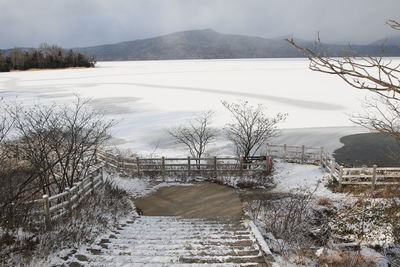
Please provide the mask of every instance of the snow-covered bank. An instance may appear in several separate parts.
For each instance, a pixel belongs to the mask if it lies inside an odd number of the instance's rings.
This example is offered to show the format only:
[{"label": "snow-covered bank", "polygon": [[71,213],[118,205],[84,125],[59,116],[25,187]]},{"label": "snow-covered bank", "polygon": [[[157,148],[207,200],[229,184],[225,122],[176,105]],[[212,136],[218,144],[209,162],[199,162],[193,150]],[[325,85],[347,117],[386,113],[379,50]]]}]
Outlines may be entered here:
[{"label": "snow-covered bank", "polygon": [[[234,101],[240,98],[245,98],[253,104],[265,104],[271,114],[282,112],[290,113],[287,121],[280,126],[285,129],[311,128],[305,131],[291,130],[284,130],[282,138],[276,141],[294,144],[294,136],[303,135],[295,144],[322,145],[331,150],[341,145],[338,141],[340,136],[358,132],[343,127],[352,126],[347,114],[351,114],[360,110],[360,102],[368,93],[351,88],[336,77],[310,71],[307,59],[242,59],[240,60],[201,60],[110,62],[99,62],[96,69],[58,70],[32,72],[0,73],[0,96],[6,99],[17,99],[25,103],[57,101],[64,102],[70,101],[74,93],[95,99],[91,106],[106,113],[109,118],[116,119],[120,123],[114,128],[115,143],[121,146],[142,153],[148,153],[157,148],[157,152],[167,155],[176,155],[175,151],[170,151],[171,140],[166,137],[165,128],[182,123],[196,112],[212,109],[216,111],[214,126],[221,127],[230,119],[229,114],[221,104],[221,100]],[[225,153],[230,149],[225,145],[217,145],[213,150]],[[314,132],[315,127],[325,128]],[[341,127],[329,129],[324,127]]]},{"label": "snow-covered bank", "polygon": [[345,195],[343,194],[334,193],[326,187],[328,180],[328,175],[320,166],[310,165],[304,165],[293,163],[287,163],[279,160],[274,163],[274,172],[273,177],[276,187],[272,190],[275,192],[290,192],[297,189],[306,189],[311,191],[309,192],[314,192],[314,195],[320,197],[327,197],[332,199],[345,197]]}]

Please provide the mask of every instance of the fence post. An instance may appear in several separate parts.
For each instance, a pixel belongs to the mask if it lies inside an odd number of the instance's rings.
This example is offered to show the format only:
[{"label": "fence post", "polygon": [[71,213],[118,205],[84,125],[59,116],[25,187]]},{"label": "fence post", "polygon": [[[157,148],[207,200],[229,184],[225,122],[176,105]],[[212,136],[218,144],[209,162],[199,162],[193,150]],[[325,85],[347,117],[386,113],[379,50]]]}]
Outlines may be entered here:
[{"label": "fence post", "polygon": [[377,170],[377,165],[373,165],[372,178],[372,189],[375,189],[376,178]]},{"label": "fence post", "polygon": [[288,145],[284,144],[284,155],[283,158],[285,162],[287,159],[287,146]]},{"label": "fence post", "polygon": [[333,180],[334,176],[334,173],[336,166],[335,158],[332,158],[332,160],[330,168],[331,169],[330,171],[330,175]]},{"label": "fence post", "polygon": [[306,146],[302,145],[301,158],[301,164],[304,164],[305,151],[305,147]]},{"label": "fence post", "polygon": [[121,167],[123,171],[125,168],[125,161],[123,156],[120,156],[118,160],[119,160],[120,169]]},{"label": "fence post", "polygon": [[266,156],[270,155],[269,154],[269,145],[267,142],[266,147]]},{"label": "fence post", "polygon": [[342,189],[342,181],[343,171],[344,173],[343,169],[343,166],[340,166],[339,171],[339,191],[343,190]]},{"label": "fence post", "polygon": [[119,171],[121,168],[121,164],[120,155],[116,155],[115,159],[116,157],[116,162],[117,170]]},{"label": "fence post", "polygon": [[320,162],[321,166],[324,166],[325,164],[323,161],[324,148],[325,147],[321,146],[320,151]]},{"label": "fence post", "polygon": [[139,157],[136,157],[137,169],[137,174],[140,175],[140,161]]},{"label": "fence post", "polygon": [[239,174],[242,178],[243,174],[244,164],[243,165],[244,161],[244,157],[242,155],[240,158],[239,173]]},{"label": "fence post", "polygon": [[164,155],[161,159],[161,169],[162,175],[165,175],[165,159]]},{"label": "fence post", "polygon": [[43,195],[43,205],[45,220],[46,228],[49,229],[51,228],[51,217],[49,207],[49,196],[47,195]]},{"label": "fence post", "polygon": [[217,158],[215,155],[213,159],[214,163],[214,176],[217,177]]},{"label": "fence post", "polygon": [[189,155],[187,158],[187,166],[188,176],[190,176],[191,172],[191,159]]},{"label": "fence post", "polygon": [[68,200],[67,208],[69,212],[69,214],[72,210],[71,196],[70,189],[69,187],[66,187],[65,190],[67,193],[67,202]]}]

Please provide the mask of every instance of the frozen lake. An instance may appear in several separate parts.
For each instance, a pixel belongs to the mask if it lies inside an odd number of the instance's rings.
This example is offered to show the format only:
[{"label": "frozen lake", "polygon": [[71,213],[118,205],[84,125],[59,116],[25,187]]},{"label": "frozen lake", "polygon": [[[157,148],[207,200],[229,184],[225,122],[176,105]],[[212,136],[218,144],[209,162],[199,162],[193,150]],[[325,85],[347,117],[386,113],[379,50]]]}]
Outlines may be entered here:
[{"label": "frozen lake", "polygon": [[[221,104],[221,100],[234,101],[244,98],[254,105],[260,103],[266,105],[271,115],[280,112],[289,113],[287,121],[281,124],[284,135],[274,142],[284,142],[290,144],[325,145],[329,150],[340,146],[338,138],[344,135],[364,131],[359,128],[355,128],[349,120],[349,115],[361,110],[361,100],[370,93],[353,89],[337,77],[309,71],[307,59],[241,59],[239,60],[192,60],[168,61],[99,62],[95,69],[77,69],[0,73],[0,95],[5,99],[15,98],[26,103],[56,101],[68,102],[75,93],[85,97],[93,98],[92,104],[95,109],[102,110],[110,117],[120,121],[112,132],[120,146],[144,153],[154,150],[162,154],[176,154],[176,148],[170,146],[171,142],[164,129],[173,125],[177,125],[192,117],[194,113],[211,109],[216,111],[214,126],[222,127],[231,117]],[[223,153],[221,149],[215,146],[213,152]],[[227,145],[220,142],[221,147]]]}]

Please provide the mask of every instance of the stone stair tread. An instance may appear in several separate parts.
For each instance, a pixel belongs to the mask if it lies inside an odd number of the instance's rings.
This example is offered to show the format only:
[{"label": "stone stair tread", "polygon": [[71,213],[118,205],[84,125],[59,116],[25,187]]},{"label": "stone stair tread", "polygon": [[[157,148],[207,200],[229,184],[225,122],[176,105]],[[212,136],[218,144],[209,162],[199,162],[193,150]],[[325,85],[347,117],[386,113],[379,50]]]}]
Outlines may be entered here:
[{"label": "stone stair tread", "polygon": [[205,263],[244,263],[248,262],[255,263],[263,262],[264,261],[263,257],[250,255],[251,256],[190,256],[192,255],[186,256],[175,255],[165,256],[153,256],[139,255],[135,256],[127,255],[118,255],[117,257],[113,255],[86,255],[89,263],[92,259],[96,261],[107,263],[126,263],[126,264],[134,262],[141,263]]},{"label": "stone stair tread", "polygon": [[[144,224],[138,224],[135,226],[141,229],[156,230],[166,229],[165,230],[173,229],[177,227],[181,228],[182,229],[189,229],[187,230],[194,229],[192,230],[201,229],[214,229],[218,230],[223,229],[246,229],[246,225],[242,225],[224,224],[226,225],[221,224],[217,224],[211,225],[212,224],[204,225],[200,225],[180,224],[161,224],[156,227],[153,227],[154,223],[152,223],[148,225]],[[125,228],[121,226],[122,230]],[[136,225],[130,225],[132,226],[130,227],[134,226]]]},{"label": "stone stair tread", "polygon": [[[207,250],[214,250],[223,249],[227,250],[229,249],[237,251],[247,251],[257,249],[259,248],[255,246],[234,246],[236,247],[228,246],[224,246],[219,244],[217,245],[212,245],[190,244],[189,245],[185,244],[178,245],[172,244],[171,245],[165,244],[149,244],[142,244],[140,245],[136,245],[134,248],[136,251],[147,250],[151,249],[156,251],[161,250],[159,251],[179,250],[177,249],[194,250],[198,251]],[[110,248],[117,249],[127,249],[132,248],[131,245],[123,244],[116,244],[118,245],[114,245],[110,246]]]},{"label": "stone stair tread", "polygon": [[166,228],[161,227],[155,228],[148,228],[144,227],[140,226],[142,227],[138,227],[131,229],[123,229],[118,231],[119,234],[124,233],[126,233],[134,229],[138,232],[144,232],[148,233],[157,232],[168,232],[172,233],[177,231],[173,230],[178,228],[183,230],[179,232],[218,232],[216,233],[223,232],[227,232],[234,231],[239,232],[243,231],[245,232],[249,230],[245,227],[233,227],[207,228],[197,228],[193,227],[189,228],[183,228],[179,226],[175,226]]},{"label": "stone stair tread", "polygon": [[142,256],[173,256],[177,255],[185,257],[196,256],[208,256],[206,255],[215,256],[252,256],[259,255],[259,250],[255,250],[254,248],[251,250],[230,250],[226,249],[214,250],[187,250],[183,249],[177,250],[136,250],[138,249],[131,250],[115,249],[106,254],[109,255],[114,255],[119,256],[119,255]]},{"label": "stone stair tread", "polygon": [[[218,263],[214,264],[210,263],[161,263],[153,262],[152,264],[151,262],[151,267],[171,267],[169,266],[176,267],[219,267],[223,266],[232,267],[253,266],[258,266],[258,263],[244,263],[240,264],[230,263]],[[91,262],[84,265],[87,266],[94,266],[98,267],[103,266],[111,266],[107,263],[101,262]],[[139,262],[131,262],[129,266],[133,266],[137,267],[142,266],[146,266],[147,264]],[[112,265],[113,267],[122,266],[127,267],[125,263],[117,264],[119,263],[113,263]]]},{"label": "stone stair tread", "polygon": [[86,266],[191,266],[257,266],[266,262],[248,222],[238,217],[220,217],[202,218],[162,216],[143,216],[129,220],[119,225],[116,231],[99,240],[91,247],[86,250],[79,262]]},{"label": "stone stair tread", "polygon": [[181,257],[180,260],[181,262],[190,263],[265,263],[265,260],[263,256],[223,256],[219,257],[217,256],[215,257],[212,256],[208,257]]},{"label": "stone stair tread", "polygon": [[211,232],[206,230],[202,231],[181,231],[177,232],[169,231],[164,232],[162,231],[147,232],[134,229],[136,230],[131,229],[133,230],[123,232],[115,233],[114,236],[118,237],[135,236],[147,237],[152,236],[161,236],[182,235],[180,236],[189,235],[197,235],[202,234],[200,235],[221,236],[229,236],[242,235],[246,235],[253,234],[249,231],[229,231]]},{"label": "stone stair tread", "polygon": [[251,234],[243,235],[210,235],[206,234],[200,235],[202,234],[190,235],[174,235],[170,234],[172,235],[152,236],[148,236],[144,235],[142,236],[138,235],[134,236],[135,235],[127,236],[123,236],[118,239],[129,240],[172,240],[170,239],[177,240],[215,240],[238,239],[242,240],[243,239],[247,239],[251,238]]},{"label": "stone stair tread", "polygon": [[203,239],[205,240],[197,239],[154,239],[146,240],[138,239],[140,240],[134,239],[118,239],[108,244],[115,244],[113,245],[120,244],[131,245],[154,244],[173,245],[171,244],[178,245],[190,245],[194,244],[207,245],[218,245],[239,246],[249,246],[245,244],[250,242],[252,245],[253,241],[250,239]]}]

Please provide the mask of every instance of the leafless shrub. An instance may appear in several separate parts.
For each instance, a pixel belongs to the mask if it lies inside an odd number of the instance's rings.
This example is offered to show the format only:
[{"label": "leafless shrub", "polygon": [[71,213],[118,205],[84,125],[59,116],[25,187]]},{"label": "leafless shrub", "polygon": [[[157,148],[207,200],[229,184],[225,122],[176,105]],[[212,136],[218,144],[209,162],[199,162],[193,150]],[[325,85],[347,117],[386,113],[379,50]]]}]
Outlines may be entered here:
[{"label": "leafless shrub", "polygon": [[222,103],[226,109],[230,112],[233,118],[233,122],[226,125],[225,128],[227,138],[234,144],[237,156],[241,156],[248,157],[253,156],[257,153],[261,146],[267,142],[271,138],[277,135],[277,124],[285,120],[288,114],[277,113],[274,117],[268,117],[265,113],[266,108],[262,105],[258,105],[257,107],[252,106],[246,101],[241,101],[238,103],[230,103],[223,101]]},{"label": "leafless shrub", "polygon": [[214,113],[212,111],[208,111],[201,114],[199,114],[192,120],[188,122],[188,125],[182,125],[178,127],[172,128],[168,130],[169,134],[176,139],[177,143],[185,145],[188,149],[192,157],[201,158],[205,152],[208,144],[216,137],[216,130],[210,127],[211,120]]},{"label": "leafless shrub", "polygon": [[377,260],[372,257],[368,257],[364,256],[358,252],[342,251],[333,250],[328,252],[325,252],[319,257],[318,262],[319,266],[334,267],[339,267],[343,266],[350,267],[357,267],[361,266],[366,267],[372,267],[377,266],[375,261]]},{"label": "leafless shrub", "polygon": [[20,236],[13,234],[5,236],[0,241],[0,266],[43,266],[43,264],[32,264],[32,260],[40,262],[48,257],[51,253],[64,249],[70,249],[79,246],[79,244],[92,242],[98,235],[108,229],[113,229],[117,224],[119,219],[132,213],[133,206],[128,194],[123,190],[119,189],[106,181],[104,186],[100,188],[85,202],[66,219],[65,218],[60,221],[56,221],[51,230],[49,231],[43,229],[33,234],[26,233]]},{"label": "leafless shrub", "polygon": [[[24,106],[18,103],[10,104],[5,109],[3,115],[7,118],[0,121],[4,123],[0,128],[0,159],[3,163],[0,168],[8,166],[7,170],[0,170],[0,188],[2,194],[0,198],[1,217],[6,215],[10,217],[1,221],[0,226],[4,226],[6,221],[9,227],[9,222],[14,221],[26,203],[35,198],[39,198],[42,194],[53,195],[64,191],[66,187],[71,187],[77,182],[85,177],[94,168],[97,150],[110,138],[108,132],[114,123],[106,120],[100,115],[88,108],[88,101],[77,96],[74,102],[70,105],[44,105]],[[2,133],[13,133],[10,137],[4,138]],[[8,125],[12,131],[6,130]]]},{"label": "leafless shrub", "polygon": [[32,107],[25,107],[21,105],[16,105],[7,110],[9,115],[13,119],[15,129],[18,139],[18,149],[21,157],[31,165],[37,173],[37,178],[39,179],[42,193],[50,195],[61,192],[67,187],[72,187],[74,183],[86,176],[90,169],[94,164],[96,152],[110,137],[108,133],[114,122],[107,121],[101,116],[88,108],[88,101],[77,96],[72,105],[52,105],[48,106],[40,105],[36,105]]},{"label": "leafless shrub", "polygon": [[285,253],[290,250],[309,241],[308,236],[310,232],[310,225],[313,220],[313,213],[311,208],[314,192],[303,188],[294,191],[289,194],[273,199],[253,201],[252,208],[253,217],[262,222],[265,226],[266,231],[271,232],[275,240],[271,240],[274,242],[273,246],[281,253]]},{"label": "leafless shrub", "polygon": [[330,198],[326,197],[321,197],[317,199],[317,203],[318,205],[327,206],[331,206],[332,204],[332,200]]}]

